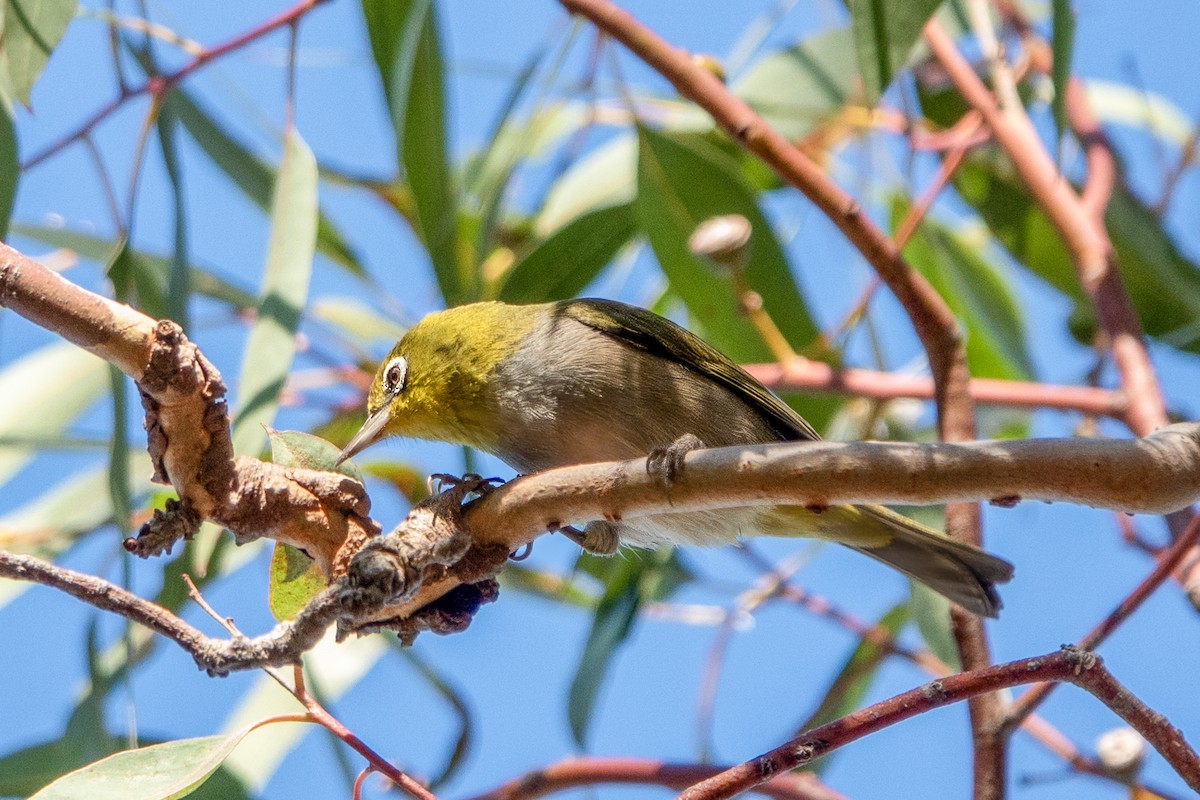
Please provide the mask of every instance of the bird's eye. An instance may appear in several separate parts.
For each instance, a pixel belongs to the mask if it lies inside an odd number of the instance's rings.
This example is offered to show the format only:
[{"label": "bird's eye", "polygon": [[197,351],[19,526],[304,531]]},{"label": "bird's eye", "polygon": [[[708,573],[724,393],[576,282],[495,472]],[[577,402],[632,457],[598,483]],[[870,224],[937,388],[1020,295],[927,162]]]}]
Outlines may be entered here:
[{"label": "bird's eye", "polygon": [[383,386],[386,391],[391,394],[397,394],[403,389],[408,367],[406,359],[400,355],[388,361],[383,374]]}]

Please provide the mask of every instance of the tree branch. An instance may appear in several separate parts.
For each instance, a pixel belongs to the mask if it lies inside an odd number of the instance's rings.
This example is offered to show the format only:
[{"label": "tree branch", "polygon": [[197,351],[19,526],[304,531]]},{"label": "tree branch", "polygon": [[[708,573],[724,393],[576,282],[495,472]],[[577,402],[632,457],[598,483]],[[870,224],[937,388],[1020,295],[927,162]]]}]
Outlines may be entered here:
[{"label": "tree branch", "polygon": [[767,753],[692,786],[680,795],[680,800],[715,800],[732,797],[782,772],[800,767],[864,736],[924,712],[988,692],[1037,681],[1048,680],[1075,684],[1097,697],[1143,736],[1167,761],[1192,789],[1200,791],[1200,759],[1180,731],[1134,696],[1109,673],[1098,656],[1071,646],[1057,652],[946,677],[860,710],[808,732]]},{"label": "tree branch", "polygon": [[[742,366],[755,378],[774,391],[818,391],[884,400],[903,398],[930,399],[934,396],[933,382],[930,378],[856,368],[840,369],[822,362],[799,358],[786,364],[774,363],[748,364]],[[1012,380],[970,378],[969,391],[975,403],[1022,408],[1050,408],[1122,419],[1128,404],[1123,392],[1093,387],[1057,385]]]},{"label": "tree branch", "polygon": [[155,482],[172,484],[179,496],[164,512],[158,511],[137,537],[125,543],[130,552],[145,556],[169,550],[177,539],[190,536],[206,518],[230,529],[243,541],[265,536],[306,549],[329,578],[344,572],[350,557],[366,539],[378,535],[380,526],[368,517],[369,503],[362,486],[350,478],[333,473],[286,467],[233,455],[224,385],[217,370],[172,321],[157,321],[133,309],[83,289],[0,242],[0,303],[115,365],[138,383],[146,413],[146,429]]},{"label": "tree branch", "polygon": [[337,587],[331,587],[316,597],[291,621],[282,623],[269,633],[253,639],[242,637],[224,640],[207,637],[175,615],[160,606],[103,579],[54,565],[32,557],[0,551],[0,576],[37,583],[55,588],[97,608],[113,612],[138,623],[174,641],[194,658],[198,666],[212,674],[224,674],[231,670],[297,663],[301,655],[314,647],[341,612]]},{"label": "tree branch", "polygon": [[[532,800],[574,787],[606,784],[658,785],[680,790],[722,771],[720,766],[663,763],[658,761],[628,758],[571,758],[528,773],[470,800]],[[811,772],[778,775],[754,788],[757,793],[778,800],[846,800],[844,796],[825,786]]]}]

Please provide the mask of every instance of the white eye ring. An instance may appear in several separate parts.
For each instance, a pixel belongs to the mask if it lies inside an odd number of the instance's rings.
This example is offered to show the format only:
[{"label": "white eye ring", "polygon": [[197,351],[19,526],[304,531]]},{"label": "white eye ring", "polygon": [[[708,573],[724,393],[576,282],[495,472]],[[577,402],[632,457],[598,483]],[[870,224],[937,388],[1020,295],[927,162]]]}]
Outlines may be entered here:
[{"label": "white eye ring", "polygon": [[388,362],[383,372],[383,389],[390,394],[399,394],[404,387],[408,368],[407,360],[402,356],[397,356]]}]

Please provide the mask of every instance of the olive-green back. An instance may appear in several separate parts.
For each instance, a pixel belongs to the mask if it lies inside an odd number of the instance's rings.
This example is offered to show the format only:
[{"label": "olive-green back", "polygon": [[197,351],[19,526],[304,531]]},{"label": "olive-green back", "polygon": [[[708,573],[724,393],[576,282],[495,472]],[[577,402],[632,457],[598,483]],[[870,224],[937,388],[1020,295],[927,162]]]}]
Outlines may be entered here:
[{"label": "olive-green back", "polygon": [[583,298],[554,303],[552,313],[567,317],[642,351],[687,367],[701,377],[719,383],[760,413],[771,429],[782,440],[815,440],[821,437],[801,416],[763,386],[729,358],[692,333],[670,321],[639,307],[605,299]]}]

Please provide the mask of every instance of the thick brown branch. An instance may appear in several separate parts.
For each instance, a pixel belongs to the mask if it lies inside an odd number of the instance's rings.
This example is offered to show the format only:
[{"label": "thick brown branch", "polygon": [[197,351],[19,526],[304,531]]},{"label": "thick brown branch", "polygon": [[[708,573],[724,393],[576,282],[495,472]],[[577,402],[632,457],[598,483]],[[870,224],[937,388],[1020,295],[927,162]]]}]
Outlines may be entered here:
[{"label": "thick brown branch", "polygon": [[862,737],[926,711],[984,693],[1032,682],[1047,680],[1072,683],[1092,693],[1142,735],[1162,755],[1191,788],[1200,791],[1200,759],[1180,731],[1137,699],[1110,674],[1097,656],[1069,646],[1060,651],[1040,657],[1021,660],[943,678],[855,712],[806,733],[773,750],[693,786],[680,795],[681,800],[715,800],[734,796],[784,771],[800,767]]},{"label": "thick brown branch", "polygon": [[0,243],[0,304],[111,362],[138,383],[146,413],[148,448],[155,470],[155,481],[172,484],[181,498],[165,513],[158,513],[126,547],[142,556],[167,551],[180,535],[189,535],[202,520],[211,520],[231,529],[242,541],[267,536],[305,549],[329,576],[343,573],[351,554],[380,528],[368,517],[369,503],[360,485],[347,478],[312,470],[289,469],[250,458],[234,459],[223,383],[217,370],[173,322],[155,320],[123,304],[102,297],[78,286],[7,246]]}]

